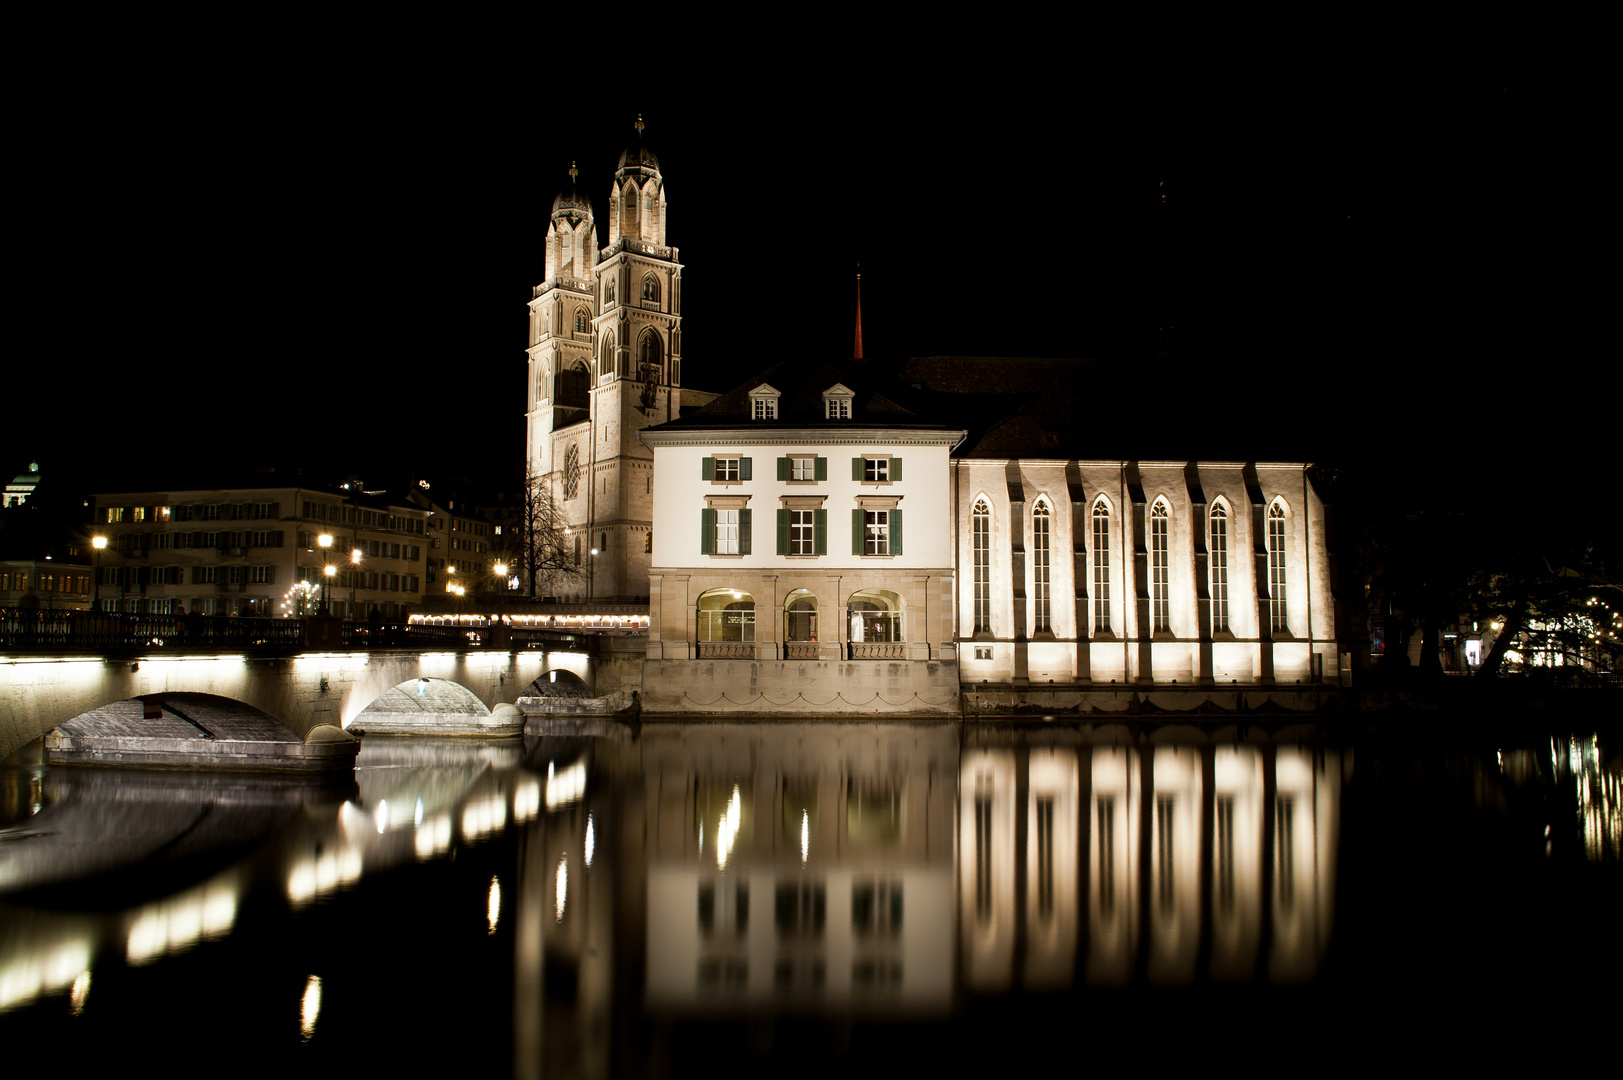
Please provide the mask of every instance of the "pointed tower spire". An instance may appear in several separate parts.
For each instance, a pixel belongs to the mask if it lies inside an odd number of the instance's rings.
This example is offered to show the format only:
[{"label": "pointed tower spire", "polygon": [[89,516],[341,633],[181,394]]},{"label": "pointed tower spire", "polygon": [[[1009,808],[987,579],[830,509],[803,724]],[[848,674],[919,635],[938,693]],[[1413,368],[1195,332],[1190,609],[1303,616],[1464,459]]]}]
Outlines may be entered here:
[{"label": "pointed tower spire", "polygon": [[860,289],[861,274],[859,262],[856,276],[857,280],[856,313],[854,347],[853,360],[860,363],[864,362],[862,336],[862,323]]}]

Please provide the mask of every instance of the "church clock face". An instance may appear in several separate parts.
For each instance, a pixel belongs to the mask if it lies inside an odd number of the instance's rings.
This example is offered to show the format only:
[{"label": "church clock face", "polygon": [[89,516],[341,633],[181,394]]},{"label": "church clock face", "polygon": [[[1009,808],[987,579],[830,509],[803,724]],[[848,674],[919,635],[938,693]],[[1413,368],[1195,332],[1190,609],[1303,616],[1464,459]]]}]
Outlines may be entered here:
[{"label": "church clock face", "polygon": [[578,443],[571,443],[566,452],[564,471],[564,490],[565,498],[575,498],[578,492],[581,469],[579,459],[579,448]]}]

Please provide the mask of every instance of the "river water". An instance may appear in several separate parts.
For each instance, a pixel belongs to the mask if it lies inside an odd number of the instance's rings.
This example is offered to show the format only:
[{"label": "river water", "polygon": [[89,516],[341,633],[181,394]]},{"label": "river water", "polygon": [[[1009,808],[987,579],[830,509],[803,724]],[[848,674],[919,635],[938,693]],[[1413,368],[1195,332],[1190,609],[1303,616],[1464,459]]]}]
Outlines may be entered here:
[{"label": "river water", "polygon": [[402,1075],[653,1076],[753,1069],[796,1075],[1097,1066],[1292,1069],[1404,1063],[1615,1062],[1623,875],[1623,747],[1587,726],[1491,733],[1467,724],[1169,726],[747,725],[716,722],[493,741],[367,737],[354,778],[323,782],[225,774],[47,767],[28,751],[0,768],[0,1028],[9,1064],[241,1071],[372,1069]]}]

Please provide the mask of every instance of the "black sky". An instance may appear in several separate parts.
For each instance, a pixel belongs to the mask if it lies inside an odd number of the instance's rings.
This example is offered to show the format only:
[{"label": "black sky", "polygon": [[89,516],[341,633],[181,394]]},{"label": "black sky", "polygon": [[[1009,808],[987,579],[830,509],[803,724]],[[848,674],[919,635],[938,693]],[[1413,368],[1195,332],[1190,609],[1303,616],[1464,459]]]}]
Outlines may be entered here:
[{"label": "black sky", "polygon": [[668,185],[668,234],[683,258],[685,382],[718,391],[785,356],[849,357],[855,264],[862,263],[865,351],[880,360],[938,353],[1126,357],[1144,365],[1146,415],[1164,395],[1207,395],[1234,422],[1316,400],[1302,454],[1468,446],[1529,412],[1611,392],[1615,362],[1600,348],[1599,103],[1582,88],[1333,77],[1317,81],[1131,80],[1090,88],[1070,78],[921,66],[856,87],[758,67],[733,80],[725,67],[650,80],[550,80],[501,69],[456,76],[408,66],[341,74],[318,60],[250,75],[223,60],[206,70],[170,69],[28,110],[16,137],[30,166],[14,252],[25,271],[12,299],[34,345],[7,363],[31,388],[3,432],[3,467],[36,457],[91,485],[203,459],[239,463],[321,457],[354,469],[481,473],[521,458],[526,302],[542,274],[546,216],[572,159],[600,216],[616,160],[641,112]]}]

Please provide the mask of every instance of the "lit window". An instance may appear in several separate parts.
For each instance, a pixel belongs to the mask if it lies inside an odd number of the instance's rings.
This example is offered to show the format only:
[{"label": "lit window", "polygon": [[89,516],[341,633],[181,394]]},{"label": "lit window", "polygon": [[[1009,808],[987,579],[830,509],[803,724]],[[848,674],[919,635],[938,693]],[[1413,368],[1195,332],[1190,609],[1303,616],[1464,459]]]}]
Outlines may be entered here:
[{"label": "lit window", "polygon": [[1168,509],[1165,502],[1158,500],[1152,509],[1150,522],[1152,631],[1156,633],[1170,632],[1169,595]]},{"label": "lit window", "polygon": [[1108,504],[1102,498],[1094,504],[1092,512],[1093,534],[1093,593],[1094,623],[1096,632],[1108,633],[1110,629],[1110,518]]},{"label": "lit window", "polygon": [[1283,632],[1288,630],[1286,599],[1286,558],[1285,517],[1281,504],[1277,502],[1268,509],[1267,532],[1271,622],[1273,631]]},{"label": "lit window", "polygon": [[715,554],[739,554],[739,510],[715,510],[715,537],[713,550]]},{"label": "lit window", "polygon": [[989,541],[990,521],[989,506],[983,498],[975,502],[972,514],[972,534],[974,602],[973,633],[991,632],[991,616],[989,590]]},{"label": "lit window", "polygon": [[1227,510],[1221,505],[1215,505],[1211,510],[1210,531],[1210,593],[1212,620],[1213,633],[1227,632],[1229,628],[1228,603],[1228,571]]},{"label": "lit window", "polygon": [[1033,591],[1034,633],[1051,632],[1050,574],[1050,510],[1045,502],[1039,500],[1033,509]]}]

